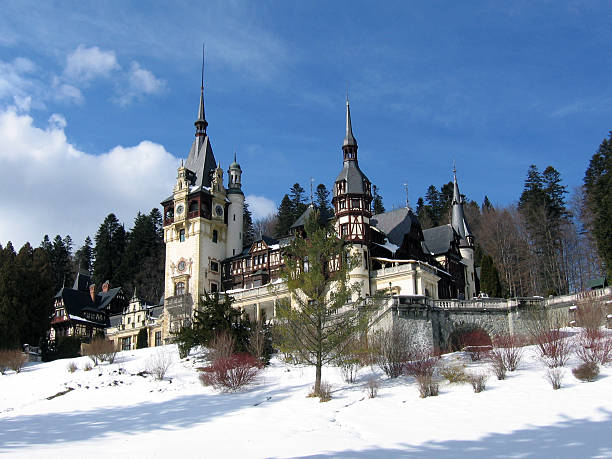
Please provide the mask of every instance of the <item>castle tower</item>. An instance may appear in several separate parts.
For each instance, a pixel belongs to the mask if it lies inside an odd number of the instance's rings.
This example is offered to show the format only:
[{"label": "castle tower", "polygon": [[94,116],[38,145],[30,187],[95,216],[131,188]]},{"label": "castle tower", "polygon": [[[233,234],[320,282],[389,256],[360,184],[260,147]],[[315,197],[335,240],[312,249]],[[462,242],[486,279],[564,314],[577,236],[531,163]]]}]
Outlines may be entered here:
[{"label": "castle tower", "polygon": [[236,154],[234,154],[234,160],[228,170],[228,183],[227,196],[230,202],[228,209],[228,233],[226,249],[226,257],[230,257],[241,254],[243,247],[243,225],[244,195],[241,188],[241,176],[242,172],[240,166],[236,160]]},{"label": "castle tower", "polygon": [[451,225],[460,237],[460,252],[462,257],[462,261],[465,266],[465,298],[470,299],[477,295],[474,262],[474,237],[471,232],[464,214],[463,203],[463,199],[459,191],[456,173],[456,167],[453,168],[454,182],[454,187],[452,203],[452,212]]},{"label": "castle tower", "polygon": [[370,221],[371,213],[370,209],[372,198],[370,182],[359,167],[357,154],[358,146],[352,131],[352,126],[349,101],[347,96],[346,105],[346,134],[342,145],[343,157],[343,167],[334,184],[332,203],[335,210],[337,234],[351,245],[351,253],[358,256],[361,263],[350,272],[351,281],[356,281],[362,284],[361,295],[370,294],[369,275],[369,254],[368,245],[370,237]]},{"label": "castle tower", "polygon": [[205,117],[203,83],[202,77],[198,116],[195,122],[196,132],[187,160],[177,169],[177,178],[172,195],[161,203],[164,208],[164,238],[166,246],[165,287],[164,299],[166,311],[170,320],[170,331],[188,323],[204,292],[214,292],[220,290],[221,280],[221,262],[227,255],[228,225],[228,211],[233,201],[227,199],[227,193],[223,183],[223,170],[215,160],[207,130],[208,123]]}]

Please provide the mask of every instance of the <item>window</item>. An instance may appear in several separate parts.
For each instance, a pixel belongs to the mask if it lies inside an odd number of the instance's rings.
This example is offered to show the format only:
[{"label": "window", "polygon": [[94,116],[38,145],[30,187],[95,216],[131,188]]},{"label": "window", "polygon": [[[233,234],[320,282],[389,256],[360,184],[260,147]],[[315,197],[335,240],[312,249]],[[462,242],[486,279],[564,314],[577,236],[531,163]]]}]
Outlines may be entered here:
[{"label": "window", "polygon": [[[175,285],[175,295],[177,296],[186,294],[185,293],[185,283],[183,282],[177,282]],[[129,320],[128,318],[128,322],[129,324]]]},{"label": "window", "polygon": [[210,267],[211,271],[216,272],[220,271],[219,270],[219,267],[218,262],[214,261],[211,261],[210,263]]},{"label": "window", "polygon": [[185,230],[183,229],[182,228],[179,232],[179,238],[180,242],[184,242],[185,240]]},{"label": "window", "polygon": [[365,269],[368,269],[368,259],[367,252],[365,251],[363,252],[364,258],[364,265]]},{"label": "window", "polygon": [[218,232],[217,230],[213,230],[212,237],[212,241],[213,243],[217,243],[218,241]]},{"label": "window", "polygon": [[251,258],[247,258],[246,261],[246,268],[250,268],[251,264]]},{"label": "window", "polygon": [[189,212],[197,212],[198,208],[199,208],[198,201],[191,201],[189,205]]},{"label": "window", "polygon": [[360,200],[358,199],[352,199],[351,202],[351,207],[354,208],[360,208]]},{"label": "window", "polygon": [[232,249],[232,254],[234,257],[235,253],[235,249]]},{"label": "window", "polygon": [[123,338],[122,339],[122,349],[123,351],[127,351],[131,350],[131,337],[125,337]]},{"label": "window", "polygon": [[161,331],[156,331],[155,334],[155,346],[161,346],[162,344],[162,335]]},{"label": "window", "polygon": [[233,215],[233,221],[237,220],[236,219],[236,215],[234,213]]},{"label": "window", "polygon": [[342,224],[340,225],[341,233],[341,237],[347,237],[348,235],[348,224]]},{"label": "window", "polygon": [[343,199],[339,201],[339,209],[341,209],[341,210],[346,208],[346,201]]},{"label": "window", "polygon": [[218,291],[218,287],[216,283],[212,283],[211,281],[210,288],[211,293],[214,293]]},{"label": "window", "polygon": [[131,319],[129,316],[127,319],[127,323],[130,324],[131,323]]}]

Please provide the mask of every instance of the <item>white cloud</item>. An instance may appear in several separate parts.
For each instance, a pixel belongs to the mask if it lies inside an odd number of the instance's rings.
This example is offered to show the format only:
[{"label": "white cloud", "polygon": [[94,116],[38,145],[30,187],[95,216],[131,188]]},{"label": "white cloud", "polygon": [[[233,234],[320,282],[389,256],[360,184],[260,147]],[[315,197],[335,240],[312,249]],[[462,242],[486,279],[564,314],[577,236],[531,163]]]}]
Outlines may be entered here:
[{"label": "white cloud", "polygon": [[0,243],[5,244],[10,239],[17,248],[27,241],[37,246],[44,235],[70,234],[78,244],[88,235],[94,236],[100,223],[108,213],[114,212],[129,228],[137,211],[148,212],[170,193],[179,161],[165,150],[163,146],[145,140],[132,147],[118,146],[98,157],[79,150],[68,141],[65,134],[66,121],[63,116],[56,114],[52,115],[46,128],[35,127],[31,116],[16,112],[13,107],[0,112],[0,192],[3,197],[0,201],[0,212],[3,218],[0,228]]},{"label": "white cloud", "polygon": [[254,220],[261,219],[276,213],[277,209],[275,202],[265,197],[251,194],[245,197],[245,200],[248,204]]},{"label": "white cloud", "polygon": [[114,51],[104,51],[95,46],[88,48],[83,45],[79,45],[72,53],[68,54],[64,71],[64,76],[69,79],[84,82],[91,80],[97,77],[104,77],[109,76],[112,71],[120,68]]},{"label": "white cloud", "polygon": [[29,75],[35,70],[35,66],[33,62],[25,58],[19,57],[10,62],[6,62],[0,61],[0,100],[7,100],[14,101],[19,106],[28,96],[35,87],[34,83]]},{"label": "white cloud", "polygon": [[141,99],[144,95],[148,95],[160,93],[165,88],[165,81],[157,78],[152,72],[144,68],[137,62],[132,62],[129,73],[127,75],[127,83],[117,89],[117,94],[114,100],[121,105],[127,105],[136,99]]}]

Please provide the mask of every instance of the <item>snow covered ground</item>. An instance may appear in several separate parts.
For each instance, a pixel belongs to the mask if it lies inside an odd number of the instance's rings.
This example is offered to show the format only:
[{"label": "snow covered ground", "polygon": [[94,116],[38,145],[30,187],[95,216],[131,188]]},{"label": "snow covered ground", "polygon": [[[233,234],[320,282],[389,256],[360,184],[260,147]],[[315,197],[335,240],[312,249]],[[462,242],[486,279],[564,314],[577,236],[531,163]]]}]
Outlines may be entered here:
[{"label": "snow covered ground", "polygon": [[[323,379],[333,384],[333,399],[325,404],[307,396],[314,382],[314,368],[287,365],[275,359],[261,374],[256,385],[242,392],[227,395],[200,384],[195,367],[203,364],[193,359],[179,361],[176,346],[167,346],[175,361],[162,382],[139,374],[156,348],[120,353],[115,365],[104,364],[89,371],[83,371],[87,358],[28,364],[22,373],[0,376],[0,456],[16,458],[158,457],[162,458],[195,457],[211,458],[248,457],[386,458],[391,457],[424,458],[612,458],[612,367],[604,368],[596,382],[584,383],[577,381],[567,368],[562,390],[553,392],[532,349],[527,348],[521,368],[502,382],[490,376],[486,391],[475,395],[471,386],[443,383],[438,397],[421,399],[412,378],[386,379],[378,369],[362,368],[355,384],[344,383],[337,368],[323,368]],[[367,399],[365,385],[373,372],[381,377],[378,398]],[[444,360],[463,360],[476,369],[487,364],[466,362],[463,354],[450,354]],[[67,366],[73,360],[80,368],[74,373],[68,373]],[[47,399],[69,388],[74,389],[58,397]]]}]

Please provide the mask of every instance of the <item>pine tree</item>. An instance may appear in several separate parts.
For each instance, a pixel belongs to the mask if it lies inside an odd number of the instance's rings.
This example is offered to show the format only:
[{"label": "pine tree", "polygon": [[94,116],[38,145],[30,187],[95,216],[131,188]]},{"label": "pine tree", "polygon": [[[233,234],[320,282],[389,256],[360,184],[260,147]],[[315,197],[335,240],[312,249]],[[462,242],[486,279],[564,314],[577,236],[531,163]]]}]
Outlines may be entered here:
[{"label": "pine tree", "polygon": [[305,191],[304,190],[299,183],[295,183],[292,187],[290,191],[289,195],[291,202],[291,207],[293,219],[292,224],[301,216],[308,206],[305,200],[304,195]]},{"label": "pine tree", "polygon": [[441,199],[440,194],[434,185],[430,185],[427,190],[425,198],[428,207],[427,212],[427,216],[432,220],[432,226],[438,226],[441,219],[442,213],[442,203]]},{"label": "pine tree", "polygon": [[487,195],[486,194],[481,207],[482,212],[486,211],[490,211],[494,209],[494,208],[489,199]]},{"label": "pine tree", "polygon": [[481,270],[480,287],[481,291],[487,293],[490,297],[494,297],[498,298],[501,297],[502,288],[497,269],[494,265],[492,258],[486,254],[482,256]]},{"label": "pine tree", "polygon": [[383,204],[383,199],[379,192],[378,186],[374,185],[373,185],[372,189],[373,193],[373,201],[372,199],[373,212],[374,214],[378,214],[385,213],[385,208]]},{"label": "pine tree", "polygon": [[295,220],[293,216],[293,206],[291,200],[287,194],[285,194],[278,209],[278,220],[276,230],[276,237],[282,237],[288,234],[290,228]]},{"label": "pine tree", "polygon": [[111,213],[105,219],[96,232],[94,253],[95,257],[94,266],[94,280],[97,285],[100,285],[108,279],[114,285],[122,285],[121,271],[120,268],[125,250],[126,240],[126,235],[124,227],[120,223],[115,215]]},{"label": "pine tree", "polygon": [[93,266],[93,250],[91,237],[87,236],[85,240],[83,245],[75,253],[74,258],[75,272],[81,270],[91,274]]},{"label": "pine tree", "polygon": [[316,189],[315,198],[315,206],[318,210],[320,215],[321,223],[326,224],[333,216],[333,209],[330,203],[330,194],[325,185],[323,184],[319,184]]},{"label": "pine tree", "polygon": [[147,329],[145,328],[141,328],[137,336],[136,348],[139,349],[147,348],[149,346],[148,341],[148,336]]},{"label": "pine tree", "polygon": [[243,211],[243,246],[250,246],[254,241],[256,236],[252,218],[252,214],[250,210],[247,202],[245,201]]},{"label": "pine tree", "polygon": [[53,272],[54,284],[54,289],[57,293],[64,285],[70,286],[73,280],[72,259],[72,242],[70,236],[67,236],[63,239],[57,234],[50,245],[50,261]]},{"label": "pine tree", "polygon": [[612,130],[608,138],[603,140],[598,149],[591,159],[585,174],[584,180],[586,199],[586,204],[592,215],[590,226],[595,239],[600,257],[606,265],[608,279],[612,279],[612,163]]},{"label": "pine tree", "polygon": [[16,268],[16,254],[10,241],[3,250],[1,255],[0,272],[0,349],[10,349],[17,348],[20,344],[20,332],[23,322],[23,315],[21,309],[20,299],[18,295],[20,288],[19,272]]},{"label": "pine tree", "polygon": [[[351,308],[339,313],[340,308],[345,305],[358,290],[358,285],[349,285],[348,272],[357,261],[349,257],[348,249],[330,228],[320,227],[318,211],[314,211],[309,217],[305,225],[306,238],[296,237],[285,249],[286,265],[281,274],[296,307],[294,307],[284,298],[277,307],[277,325],[279,344],[285,350],[298,354],[302,361],[315,366],[316,372],[314,394],[319,395],[320,391],[322,366],[337,357],[349,340],[367,328],[367,315],[365,309]],[[337,263],[342,259],[345,263]]]}]

